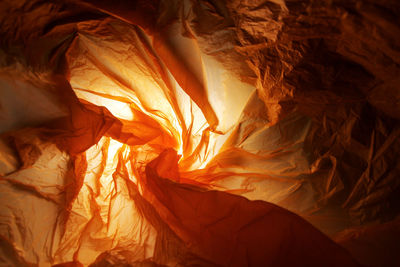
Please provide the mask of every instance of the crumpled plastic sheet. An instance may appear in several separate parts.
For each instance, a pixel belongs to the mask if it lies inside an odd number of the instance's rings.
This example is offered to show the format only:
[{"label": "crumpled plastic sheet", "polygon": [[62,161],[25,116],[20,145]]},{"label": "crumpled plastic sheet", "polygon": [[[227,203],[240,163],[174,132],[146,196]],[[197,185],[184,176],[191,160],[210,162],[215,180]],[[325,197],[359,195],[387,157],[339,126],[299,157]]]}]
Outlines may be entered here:
[{"label": "crumpled plastic sheet", "polygon": [[[65,1],[44,3],[39,1],[4,1],[1,5],[1,33],[2,39],[0,81],[1,132],[0,147],[0,264],[6,266],[192,266],[358,266],[357,260],[368,265],[394,264],[397,244],[393,239],[399,235],[395,195],[399,190],[397,154],[399,150],[398,106],[383,98],[381,89],[391,93],[398,80],[394,74],[399,68],[388,66],[386,72],[364,60],[362,54],[386,37],[384,32],[357,51],[353,27],[359,17],[345,12],[352,9],[339,1],[335,9],[326,4],[302,6],[294,1],[248,1],[142,1]],[[364,9],[355,5],[363,19],[378,16],[377,25],[399,29],[366,4]],[[396,61],[396,47],[380,51]],[[340,35],[345,39],[336,44],[330,37]],[[366,19],[363,26],[367,28],[375,25]],[[377,62],[385,56],[378,53],[375,58]]]}]

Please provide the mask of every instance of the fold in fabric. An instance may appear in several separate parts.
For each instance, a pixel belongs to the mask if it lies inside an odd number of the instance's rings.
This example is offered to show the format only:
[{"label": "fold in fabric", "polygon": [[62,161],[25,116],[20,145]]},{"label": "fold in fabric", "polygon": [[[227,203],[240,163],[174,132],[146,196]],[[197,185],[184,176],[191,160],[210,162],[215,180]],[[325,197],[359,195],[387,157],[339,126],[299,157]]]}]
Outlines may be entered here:
[{"label": "fold in fabric", "polygon": [[[304,6],[290,1],[89,1],[5,1],[1,3],[0,86],[0,265],[9,266],[357,266],[371,262],[378,266],[385,254],[381,247],[388,247],[387,266],[394,262],[395,244],[388,233],[398,234],[396,216],[399,169],[396,154],[400,147],[396,105],[382,106],[380,88],[390,91],[397,79],[364,61],[362,53],[370,57],[379,37],[385,42],[391,38],[382,33],[369,42],[357,35],[363,44],[361,54],[353,53],[358,43],[351,36],[358,18],[368,27],[376,6],[367,6],[364,12],[359,5],[337,3],[316,5],[307,2]],[[377,65],[397,58],[391,47],[386,54],[376,54]],[[378,16],[376,30],[385,25],[395,30],[395,26]],[[382,236],[374,246],[364,245]],[[340,33],[344,40],[334,43]]]}]

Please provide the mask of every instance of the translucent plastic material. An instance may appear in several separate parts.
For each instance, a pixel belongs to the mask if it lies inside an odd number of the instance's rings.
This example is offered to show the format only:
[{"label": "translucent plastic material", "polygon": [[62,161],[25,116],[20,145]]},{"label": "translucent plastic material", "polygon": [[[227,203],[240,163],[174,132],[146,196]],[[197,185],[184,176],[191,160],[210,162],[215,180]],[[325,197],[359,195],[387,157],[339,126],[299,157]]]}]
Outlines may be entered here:
[{"label": "translucent plastic material", "polygon": [[[1,140],[0,145],[0,265],[13,266],[104,266],[129,264],[135,266],[356,266],[356,262],[348,252],[321,232],[335,233],[346,228],[347,220],[338,211],[327,208],[326,217],[313,214],[319,206],[346,186],[335,174],[337,159],[329,153],[314,155],[309,148],[318,135],[313,117],[304,109],[285,109],[285,98],[291,85],[282,83],[280,92],[274,87],[278,82],[274,70],[246,61],[245,53],[259,46],[253,44],[234,48],[238,44],[231,37],[233,27],[228,20],[212,37],[206,36],[206,26],[222,16],[212,12],[202,3],[203,9],[212,14],[201,21],[195,1],[88,1],[65,3],[10,3],[4,4],[10,11],[22,14],[14,32],[26,33],[26,49],[11,59],[4,56],[0,73]],[[263,34],[275,41],[283,23],[278,16],[277,22],[268,24],[268,34],[254,26],[248,31],[255,37]],[[288,14],[285,4],[278,1],[266,1],[273,7],[280,6],[282,15]],[[368,149],[357,143],[361,155],[368,155]],[[13,23],[1,23],[11,35]],[[395,131],[388,136],[392,143],[400,134]],[[350,203],[359,191],[355,190],[347,199]],[[252,12],[263,5],[246,11],[256,17]],[[260,46],[269,47],[268,41]]]}]

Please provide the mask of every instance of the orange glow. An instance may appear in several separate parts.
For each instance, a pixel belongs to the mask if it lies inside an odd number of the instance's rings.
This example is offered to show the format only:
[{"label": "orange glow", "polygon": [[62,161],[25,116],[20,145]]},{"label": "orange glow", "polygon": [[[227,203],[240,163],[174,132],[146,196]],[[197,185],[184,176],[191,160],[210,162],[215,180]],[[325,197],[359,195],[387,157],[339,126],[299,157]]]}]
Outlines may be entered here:
[{"label": "orange glow", "polygon": [[[62,1],[6,1],[4,10],[14,10],[18,18],[0,18],[0,26],[9,30],[3,43],[12,52],[3,58],[3,44],[0,44],[0,64],[14,64],[0,69],[0,97],[1,121],[0,130],[0,223],[0,265],[74,267],[93,266],[322,266],[328,262],[335,266],[358,266],[347,252],[299,216],[312,213],[325,195],[331,195],[343,189],[345,183],[335,175],[336,159],[327,154],[315,156],[307,149],[316,134],[313,118],[298,111],[291,76],[297,77],[296,66],[314,55],[304,54],[311,45],[304,45],[296,34],[296,45],[280,25],[288,10],[284,2],[275,0],[260,4],[253,1],[228,1],[88,0]],[[235,19],[233,9],[238,3],[255,5],[242,8],[256,18],[242,27]],[[271,16],[271,21],[257,28],[261,13]],[[267,43],[247,43],[246,38]],[[288,59],[280,57],[294,50]],[[280,37],[287,43],[276,45]],[[290,107],[286,114],[283,107],[286,103]],[[305,24],[289,17],[288,21]],[[275,65],[268,65],[271,58]]]},{"label": "orange glow", "polygon": [[[172,135],[177,145],[172,147],[181,155],[181,166],[184,170],[203,169],[217,153],[238,121],[241,113],[255,88],[250,85],[240,81],[213,58],[199,51],[195,42],[187,42],[183,38],[174,39],[175,43],[187,48],[194,47],[191,56],[198,61],[193,66],[200,66],[195,73],[200,79],[204,81],[210,103],[218,118],[219,123],[214,133],[209,131],[210,126],[200,108],[182,88],[171,74],[166,70],[167,75],[163,78],[160,74],[153,71],[155,64],[141,54],[146,44],[138,38],[131,38],[132,43],[115,48],[115,43],[111,43],[85,32],[86,26],[83,22],[79,40],[69,53],[75,57],[69,60],[70,72],[70,84],[79,98],[99,106],[104,106],[116,117],[124,120],[133,121],[140,119],[135,117],[134,113],[140,112],[157,121],[167,133]],[[129,60],[121,58],[127,48],[131,51]],[[133,37],[144,33],[131,31]]]},{"label": "orange glow", "polygon": [[[87,170],[84,176],[83,185],[72,205],[72,212],[68,218],[67,225],[68,230],[64,235],[61,242],[65,247],[61,246],[56,253],[62,256],[57,260],[64,261],[69,256],[68,252],[75,250],[74,254],[77,260],[84,264],[91,264],[99,254],[105,250],[110,250],[120,247],[129,247],[135,250],[137,260],[153,256],[156,234],[155,230],[148,221],[141,216],[128,188],[131,182],[133,187],[137,182],[135,177],[131,172],[128,181],[121,174],[122,169],[127,168],[130,148],[122,143],[104,136],[98,143],[86,151]],[[91,238],[80,239],[86,234]],[[122,164],[126,166],[117,166]]]}]

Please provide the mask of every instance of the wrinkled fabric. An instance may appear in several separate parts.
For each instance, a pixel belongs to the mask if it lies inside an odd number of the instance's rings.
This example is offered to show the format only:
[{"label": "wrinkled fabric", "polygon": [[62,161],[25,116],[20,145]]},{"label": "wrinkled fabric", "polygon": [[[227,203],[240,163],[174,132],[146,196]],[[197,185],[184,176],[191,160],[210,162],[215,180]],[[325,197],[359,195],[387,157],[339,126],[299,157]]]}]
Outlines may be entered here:
[{"label": "wrinkled fabric", "polygon": [[398,156],[400,149],[398,73],[399,51],[397,18],[400,7],[395,1],[157,1],[3,1],[0,5],[0,206],[0,265],[9,266],[355,266],[362,264],[376,266],[392,266],[399,263],[397,251],[400,182]]}]

